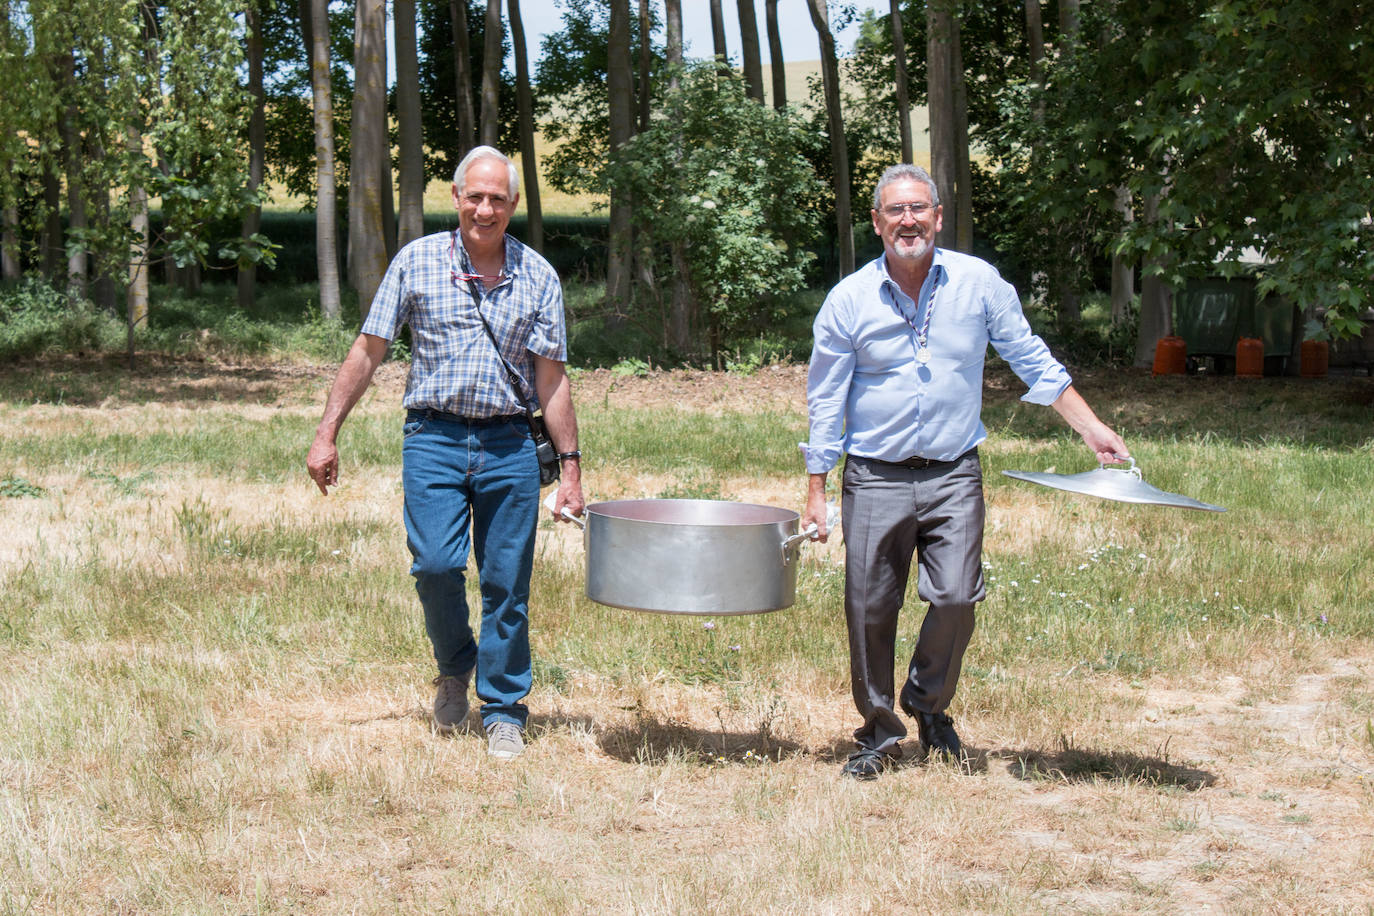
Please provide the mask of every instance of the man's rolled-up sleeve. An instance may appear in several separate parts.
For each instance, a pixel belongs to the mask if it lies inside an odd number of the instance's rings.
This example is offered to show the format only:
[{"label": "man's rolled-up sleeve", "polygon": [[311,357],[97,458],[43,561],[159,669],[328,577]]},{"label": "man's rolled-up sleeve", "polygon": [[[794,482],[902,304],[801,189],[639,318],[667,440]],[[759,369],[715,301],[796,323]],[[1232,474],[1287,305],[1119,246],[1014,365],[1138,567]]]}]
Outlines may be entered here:
[{"label": "man's rolled-up sleeve", "polygon": [[989,342],[1029,389],[1021,398],[1027,402],[1042,405],[1052,404],[1072,382],[1066,367],[1054,358],[1047,345],[1033,330],[1026,318],[1013,286],[995,275],[987,292]]},{"label": "man's rolled-up sleeve", "polygon": [[845,412],[855,364],[855,355],[851,336],[842,327],[842,311],[834,301],[826,300],[813,325],[814,343],[808,374],[807,396],[809,420],[809,441],[800,444],[808,473],[825,473],[835,467],[843,451]]}]

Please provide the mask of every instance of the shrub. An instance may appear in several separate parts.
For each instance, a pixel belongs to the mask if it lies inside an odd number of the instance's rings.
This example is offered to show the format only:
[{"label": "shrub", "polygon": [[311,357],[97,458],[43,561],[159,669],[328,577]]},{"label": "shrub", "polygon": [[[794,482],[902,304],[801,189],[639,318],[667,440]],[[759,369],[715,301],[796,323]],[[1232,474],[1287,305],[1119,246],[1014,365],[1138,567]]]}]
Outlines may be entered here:
[{"label": "shrub", "polygon": [[16,285],[0,292],[0,359],[15,359],[59,352],[97,351],[118,346],[125,333],[124,325],[111,315],[99,311],[88,300],[69,297],[41,279],[25,278]]}]

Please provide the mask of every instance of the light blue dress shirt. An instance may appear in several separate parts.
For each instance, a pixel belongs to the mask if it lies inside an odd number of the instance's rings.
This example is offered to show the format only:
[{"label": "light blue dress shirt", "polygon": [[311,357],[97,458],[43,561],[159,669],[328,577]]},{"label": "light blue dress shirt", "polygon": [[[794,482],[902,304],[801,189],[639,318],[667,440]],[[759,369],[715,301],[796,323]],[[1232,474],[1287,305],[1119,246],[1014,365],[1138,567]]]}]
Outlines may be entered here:
[{"label": "light blue dress shirt", "polygon": [[[1045,405],[1053,403],[1071,383],[1070,376],[1028,324],[1014,288],[982,259],[938,248],[917,303],[903,293],[887,272],[885,254],[839,282],[826,298],[813,324],[814,342],[808,377],[809,442],[800,444],[809,473],[827,473],[845,453],[895,462],[914,457],[950,461],[987,439],[981,412],[985,356],[990,343],[1029,388],[1022,400]],[[917,362],[917,337],[928,316],[928,364]]]}]

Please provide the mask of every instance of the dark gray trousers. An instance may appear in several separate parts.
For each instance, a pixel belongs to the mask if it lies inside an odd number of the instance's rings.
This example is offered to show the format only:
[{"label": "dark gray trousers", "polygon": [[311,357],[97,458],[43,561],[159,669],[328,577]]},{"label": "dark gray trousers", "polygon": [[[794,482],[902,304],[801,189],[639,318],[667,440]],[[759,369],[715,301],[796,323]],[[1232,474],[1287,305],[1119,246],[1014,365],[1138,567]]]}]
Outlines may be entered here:
[{"label": "dark gray trousers", "polygon": [[947,708],[954,695],[964,654],[974,629],[974,605],[985,597],[981,558],[985,512],[980,461],[975,449],[954,461],[927,468],[908,468],[848,455],[843,475],[842,527],[846,548],[845,607],[849,639],[853,698],[864,723],[853,735],[860,746],[891,754],[908,731],[894,710],[894,667],[898,614],[904,603],[913,555],[918,563],[917,596],[928,605],[900,696],[907,707],[935,714]]}]

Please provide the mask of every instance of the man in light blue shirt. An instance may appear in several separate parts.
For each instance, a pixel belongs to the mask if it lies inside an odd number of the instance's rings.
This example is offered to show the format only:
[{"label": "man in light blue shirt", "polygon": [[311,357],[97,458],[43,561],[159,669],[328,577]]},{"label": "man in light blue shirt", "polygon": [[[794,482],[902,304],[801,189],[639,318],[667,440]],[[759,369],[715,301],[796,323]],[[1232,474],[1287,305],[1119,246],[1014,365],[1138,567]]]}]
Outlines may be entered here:
[{"label": "man in light blue shirt", "polygon": [[[801,527],[815,523],[826,539],[825,482],[843,455],[842,525],[846,548],[845,608],[849,634],[853,696],[864,722],[854,735],[859,748],[845,764],[844,773],[861,779],[877,778],[900,753],[906,728],[894,711],[894,699],[916,721],[922,748],[958,759],[963,749],[947,712],[974,624],[974,605],[984,597],[981,558],[984,506],[977,446],[987,437],[980,418],[985,353],[990,343],[1030,389],[1023,400],[1052,406],[1077,431],[1100,462],[1112,462],[1129,454],[1121,437],[1101,422],[1072,386],[1069,375],[1027,323],[1014,288],[981,259],[934,247],[943,220],[937,188],[924,168],[900,164],[885,171],[874,193],[873,224],[885,254],[835,285],[816,318],[808,381],[809,441],[802,446],[809,475],[808,500]],[[929,605],[903,687],[897,696],[893,670],[898,613],[903,603],[914,553],[918,562],[918,595]]]}]

